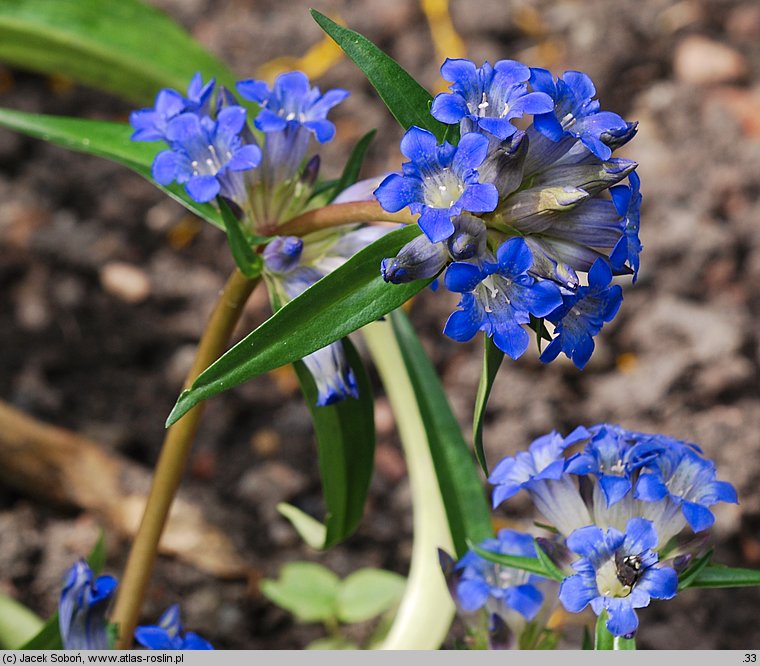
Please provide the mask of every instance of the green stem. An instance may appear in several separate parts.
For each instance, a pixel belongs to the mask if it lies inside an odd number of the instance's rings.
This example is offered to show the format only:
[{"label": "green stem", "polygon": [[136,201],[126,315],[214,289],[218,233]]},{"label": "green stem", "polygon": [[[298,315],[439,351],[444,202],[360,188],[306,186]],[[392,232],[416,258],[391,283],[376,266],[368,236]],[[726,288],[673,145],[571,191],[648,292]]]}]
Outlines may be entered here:
[{"label": "green stem", "polygon": [[376,322],[362,329],[366,343],[384,386],[393,411],[406,460],[412,494],[414,538],[410,570],[405,592],[392,626],[380,649],[437,649],[445,638],[454,615],[455,609],[439,565],[437,554],[438,547],[453,553],[453,543],[439,486],[428,444],[426,432],[411,383],[391,324],[387,322]]},{"label": "green stem", "polygon": [[317,231],[342,225],[385,221],[411,225],[417,221],[417,216],[404,211],[396,213],[390,213],[384,210],[378,202],[372,201],[333,204],[304,213],[281,225],[259,230],[263,235],[302,236]]},{"label": "green stem", "polygon": [[[131,647],[134,632],[157,554],[159,541],[180,482],[202,412],[203,406],[199,404],[167,430],[153,478],[152,485],[142,519],[130,551],[111,619],[120,629],[115,646],[118,650]],[[226,347],[247,301],[258,281],[247,278],[236,268],[222,290],[199,344],[194,362],[185,382],[185,387],[189,387],[197,376],[222,354]]]}]

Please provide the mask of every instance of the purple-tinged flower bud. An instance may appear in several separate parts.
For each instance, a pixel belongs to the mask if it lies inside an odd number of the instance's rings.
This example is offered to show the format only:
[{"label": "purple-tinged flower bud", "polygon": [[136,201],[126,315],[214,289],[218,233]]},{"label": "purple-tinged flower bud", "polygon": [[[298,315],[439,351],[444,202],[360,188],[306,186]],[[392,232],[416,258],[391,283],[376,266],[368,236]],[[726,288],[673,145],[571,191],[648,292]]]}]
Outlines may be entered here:
[{"label": "purple-tinged flower bud", "polygon": [[59,627],[64,649],[92,649],[99,650],[108,649],[107,622],[105,615],[117,584],[116,578],[106,575],[94,579],[92,570],[85,561],[80,560],[67,571],[60,597],[59,608]]},{"label": "purple-tinged flower bud", "polygon": [[288,236],[280,236],[271,241],[265,248],[263,252],[263,256],[267,269],[276,273],[288,273],[298,266],[303,249],[304,243],[302,239],[298,237]]},{"label": "purple-tinged flower bud", "polygon": [[213,646],[200,636],[192,632],[184,632],[180,620],[179,606],[175,604],[169,607],[160,618],[157,625],[143,626],[137,627],[134,635],[138,643],[147,648],[154,650],[214,650]]},{"label": "purple-tinged flower bud", "polygon": [[433,243],[423,234],[415,238],[404,246],[395,258],[386,258],[381,263],[381,273],[384,280],[395,284],[410,282],[414,280],[431,278],[440,272],[444,267],[449,259],[445,244],[441,242]]},{"label": "purple-tinged flower bud", "polygon": [[455,261],[464,261],[475,258],[483,258],[487,247],[487,230],[482,220],[463,212],[454,222],[455,231],[447,241],[448,252]]},{"label": "purple-tinged flower bud", "polygon": [[496,187],[500,201],[519,188],[523,180],[523,166],[529,147],[525,132],[518,131],[509,138],[497,144],[491,148],[484,162],[479,168],[480,180],[484,183],[491,183]]},{"label": "purple-tinged flower bud", "polygon": [[310,188],[316,183],[320,168],[321,161],[319,155],[314,155],[307,163],[303,169],[300,178],[301,183]]}]

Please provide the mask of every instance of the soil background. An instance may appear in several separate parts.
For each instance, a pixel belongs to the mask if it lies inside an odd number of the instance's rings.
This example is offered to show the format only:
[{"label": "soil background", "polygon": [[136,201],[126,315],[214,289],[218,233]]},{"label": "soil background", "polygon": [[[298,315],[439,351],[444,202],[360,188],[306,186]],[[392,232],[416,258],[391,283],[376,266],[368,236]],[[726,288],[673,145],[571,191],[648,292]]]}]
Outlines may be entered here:
[{"label": "soil background", "polygon": [[[616,0],[564,1],[451,0],[451,16],[472,60],[516,59],[559,72],[573,68],[591,74],[603,106],[640,123],[639,134],[624,153],[639,162],[643,193],[641,274],[636,285],[625,284],[622,311],[597,339],[597,352],[583,373],[562,358],[546,368],[531,353],[502,367],[490,404],[484,439],[491,464],[526,447],[538,434],[606,421],[698,442],[740,494],[740,506],[719,506],[712,538],[718,562],[760,568],[760,135],[760,6],[752,0]],[[126,169],[0,130],[0,398],[40,420],[76,431],[148,468],[155,462],[163,434],[163,423],[177,395],[212,304],[232,265],[222,233],[189,217],[182,208]],[[308,412],[288,370],[253,380],[209,403],[183,486],[204,508],[207,522],[224,530],[250,567],[249,580],[220,580],[168,556],[160,558],[143,619],[151,623],[169,603],[181,601],[185,623],[221,648],[299,649],[323,634],[319,626],[298,624],[258,593],[258,579],[276,576],[283,562],[306,559],[322,562],[342,576],[366,565],[406,572],[411,550],[411,508],[404,466],[386,399],[377,402],[378,443],[376,465],[365,519],[355,536],[324,555],[308,550],[273,507],[285,500],[319,516],[322,508],[316,456]],[[413,0],[335,2],[212,0],[153,0],[244,78],[275,56],[299,56],[323,37],[307,13],[309,4],[340,17],[388,51],[424,85],[439,90],[438,55],[419,4]],[[34,499],[40,489],[0,487],[0,586],[45,616],[55,609],[61,575],[94,542],[99,523],[89,512]],[[640,647],[655,649],[760,648],[760,590],[692,590],[641,611]],[[371,127],[380,128],[365,165],[365,176],[399,168],[401,131],[355,67],[343,59],[318,81],[323,89],[341,86],[353,94],[334,114],[339,138],[322,152],[325,176],[338,174],[350,146]],[[410,314],[442,376],[457,416],[468,434],[481,360],[481,343],[457,344],[440,333],[457,298],[441,292],[421,294]],[[59,80],[0,68],[0,105],[14,109],[93,118],[126,119],[131,107],[119,99]],[[533,517],[526,501],[519,499],[496,512],[501,521],[527,525]],[[248,305],[240,335],[267,317],[266,297],[258,292]],[[110,533],[108,571],[119,575],[129,543]],[[455,625],[446,646],[455,647],[460,626]]]}]

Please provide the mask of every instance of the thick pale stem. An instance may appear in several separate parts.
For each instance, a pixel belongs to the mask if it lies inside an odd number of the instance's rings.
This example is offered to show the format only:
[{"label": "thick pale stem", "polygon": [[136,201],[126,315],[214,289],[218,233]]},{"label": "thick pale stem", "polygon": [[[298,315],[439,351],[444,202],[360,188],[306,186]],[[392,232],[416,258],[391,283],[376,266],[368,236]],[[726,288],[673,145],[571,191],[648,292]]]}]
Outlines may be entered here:
[{"label": "thick pale stem", "polygon": [[[152,485],[141,523],[132,546],[121,582],[111,620],[120,627],[116,647],[124,650],[131,646],[140,611],[155,561],[160,538],[181,479],[203,408],[203,403],[191,410],[167,431],[154,475]],[[185,388],[189,387],[197,376],[224,352],[249,296],[258,281],[247,279],[237,268],[225,284],[199,344],[194,362],[185,382]]]},{"label": "thick pale stem", "polygon": [[348,224],[352,224],[376,222],[396,222],[402,224],[414,224],[417,220],[417,216],[405,211],[394,213],[387,212],[375,201],[333,204],[307,212],[279,226],[261,231],[269,235],[279,235],[302,236],[320,230]]},{"label": "thick pale stem", "polygon": [[437,553],[439,548],[453,553],[453,544],[424,426],[412,385],[406,370],[398,343],[389,322],[376,322],[362,329],[369,350],[384,386],[394,414],[405,456],[412,494],[414,538],[410,569],[406,589],[392,626],[381,649],[414,650],[438,649],[445,638],[454,616],[455,608],[440,567]]}]

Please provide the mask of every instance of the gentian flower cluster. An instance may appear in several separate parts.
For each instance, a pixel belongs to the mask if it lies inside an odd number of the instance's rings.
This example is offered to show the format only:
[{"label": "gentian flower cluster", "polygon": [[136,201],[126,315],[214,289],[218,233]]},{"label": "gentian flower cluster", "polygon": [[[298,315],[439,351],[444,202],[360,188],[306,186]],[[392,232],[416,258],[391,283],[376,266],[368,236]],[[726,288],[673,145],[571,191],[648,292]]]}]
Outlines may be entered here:
[{"label": "gentian flower cluster", "polygon": [[91,569],[83,559],[71,566],[65,575],[59,603],[59,628],[64,649],[86,649],[103,650],[109,648],[106,613],[117,586],[117,580],[108,574],[95,578]]},{"label": "gentian flower cluster", "polygon": [[[186,96],[169,89],[159,92],[153,108],[136,111],[130,117],[136,141],[164,141],[169,148],[158,153],[153,164],[153,176],[159,184],[181,183],[192,199],[203,204],[222,196],[236,213],[245,232],[252,236],[274,236],[263,253],[264,263],[263,274],[277,308],[285,305],[360,249],[388,231],[389,227],[365,228],[350,225],[300,238],[276,236],[278,226],[310,208],[319,169],[319,156],[307,157],[312,136],[320,145],[333,139],[336,127],[327,117],[329,111],[349,95],[347,91],[336,89],[322,94],[301,71],[281,74],[270,88],[267,82],[250,79],[237,82],[237,94],[260,107],[253,119],[232,92],[223,88],[216,89],[213,79],[204,85],[200,75],[194,76]],[[340,343],[335,343],[303,359],[319,389],[318,405],[328,405],[347,397],[357,397],[356,383]],[[342,201],[371,197],[371,190],[360,185],[343,194]]]},{"label": "gentian flower cluster", "polygon": [[715,521],[710,507],[720,502],[737,503],[736,491],[728,482],[717,480],[715,467],[696,445],[665,436],[629,431],[615,425],[603,424],[587,428],[579,427],[565,438],[555,431],[532,442],[528,451],[503,459],[493,470],[488,480],[494,486],[493,501],[495,507],[525,489],[547,523],[558,532],[569,552],[574,554],[573,573],[563,580],[558,598],[568,612],[578,612],[590,605],[597,615],[607,611],[607,629],[616,636],[633,636],[639,624],[635,609],[647,606],[651,599],[670,599],[676,594],[678,582],[677,568],[685,566],[695,554],[678,543],[682,532],[704,533]]},{"label": "gentian flower cluster", "polygon": [[[547,363],[563,352],[581,369],[594,351],[594,337],[616,313],[623,297],[620,286],[611,284],[614,275],[638,274],[641,245],[638,238],[640,198],[635,161],[612,157],[613,151],[634,137],[637,127],[614,113],[602,111],[590,78],[579,72],[567,72],[556,81],[548,71],[505,60],[479,67],[467,60],[448,59],[440,69],[444,78],[452,82],[449,93],[438,94],[431,108],[432,116],[443,123],[458,125],[461,138],[458,144],[438,143],[432,132],[414,126],[402,138],[401,151],[408,159],[401,172],[389,175],[374,192],[383,209],[394,213],[406,207],[420,215],[418,223],[424,235],[408,243],[395,258],[384,259],[381,269],[385,280],[394,283],[434,277],[445,269],[444,285],[461,296],[459,307],[447,321],[444,332],[457,341],[468,341],[481,329],[505,353],[516,360],[530,344],[526,326],[544,318],[554,325],[554,337],[540,358]],[[530,115],[533,121],[520,130],[514,121]]]}]

